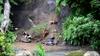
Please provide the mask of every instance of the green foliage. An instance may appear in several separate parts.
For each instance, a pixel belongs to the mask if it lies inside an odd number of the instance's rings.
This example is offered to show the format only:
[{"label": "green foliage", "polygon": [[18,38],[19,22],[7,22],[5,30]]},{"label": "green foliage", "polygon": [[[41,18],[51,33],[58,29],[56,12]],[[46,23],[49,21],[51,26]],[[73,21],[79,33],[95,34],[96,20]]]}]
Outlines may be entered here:
[{"label": "green foliage", "polygon": [[11,43],[6,43],[5,46],[3,54],[5,56],[14,56],[14,52],[13,47]]},{"label": "green foliage", "polygon": [[0,25],[3,18],[3,12],[2,14],[3,6],[3,0],[0,0]]},{"label": "green foliage", "polygon": [[80,16],[82,17],[73,16],[75,17],[69,17],[67,21],[63,24],[63,29],[64,37],[66,38],[64,38],[66,41],[66,43],[69,43],[73,45],[86,45],[88,44],[91,45],[94,49],[96,45],[96,49],[98,47],[100,47],[100,44],[98,44],[98,41],[100,41],[100,21],[98,20],[91,20],[91,18],[89,17]]},{"label": "green foliage", "polygon": [[92,45],[90,46],[94,49],[99,51],[100,50],[99,46],[100,48],[100,40],[95,40],[95,42],[91,43]]},{"label": "green foliage", "polygon": [[1,52],[0,50],[0,56],[14,56],[13,44],[16,38],[15,37],[15,33],[11,31],[8,30],[6,33],[1,33],[0,31],[0,48]]},{"label": "green foliage", "polygon": [[0,56],[14,56],[13,44],[16,38],[15,37],[15,33],[11,31],[8,30],[5,34],[4,34],[0,32],[0,45],[1,49],[0,50],[3,50],[1,51],[0,52]]},{"label": "green foliage", "polygon": [[4,34],[0,32],[0,45],[1,47],[4,43],[4,41],[5,37]]},{"label": "green foliage", "polygon": [[3,14],[0,14],[0,26],[1,24],[1,23],[4,17]]},{"label": "green foliage", "polygon": [[14,56],[14,53],[13,48],[11,43],[5,41],[7,40],[4,34],[0,32],[0,56]]},{"label": "green foliage", "polygon": [[10,31],[7,31],[5,35],[7,40],[5,41],[8,43],[14,43],[16,38],[15,36],[16,36],[14,32]]},{"label": "green foliage", "polygon": [[15,0],[10,0],[10,3],[15,5],[19,5],[18,4]]},{"label": "green foliage", "polygon": [[70,51],[70,52],[64,55],[68,56],[83,56],[85,52],[82,50],[78,50],[74,51]]},{"label": "green foliage", "polygon": [[56,7],[57,5],[56,9],[58,13],[61,11],[62,7],[69,6],[71,9],[71,13],[70,18],[69,16],[65,22],[64,21],[63,30],[64,38],[67,44],[68,43],[75,45],[82,45],[87,44],[91,46],[92,48],[97,49],[100,47],[100,43],[99,45],[100,39],[100,33],[99,35],[100,31],[100,21],[96,19],[99,19],[100,17],[100,0],[56,0]]},{"label": "green foliage", "polygon": [[0,0],[0,4],[3,4],[3,0]]},{"label": "green foliage", "polygon": [[42,44],[38,43],[36,46],[36,50],[33,52],[33,56],[35,53],[35,56],[45,56],[45,50]]},{"label": "green foliage", "polygon": [[[88,18],[80,17],[69,17],[68,20],[64,23],[63,30],[65,39],[64,37],[64,39],[68,42],[70,42],[70,44],[77,45],[82,44],[80,39],[82,39],[81,34],[82,33],[84,32],[77,32],[77,30],[80,30],[78,29],[82,24],[83,26],[86,22],[86,25],[89,21],[89,19]],[[81,28],[79,29],[82,31]],[[85,31],[85,30],[84,29],[84,31]]]},{"label": "green foliage", "polygon": [[72,15],[78,15],[78,16],[82,15],[86,16],[87,14],[91,13],[94,18],[95,19],[99,19],[100,17],[100,0],[56,0],[56,5],[57,3],[56,7],[57,5],[57,11],[61,11],[61,7],[64,6],[69,6],[70,7],[72,11]]},{"label": "green foliage", "polygon": [[2,9],[3,9],[2,5],[0,5],[0,15],[2,13]]},{"label": "green foliage", "polygon": [[12,24],[11,25],[12,22],[10,20],[10,25],[9,23],[8,29],[5,34],[6,40],[7,38],[6,42],[9,43],[14,43],[16,39],[16,33],[13,32],[14,29],[12,28],[14,28]]},{"label": "green foliage", "polygon": [[39,24],[32,28],[32,29],[35,34],[35,36],[39,36],[47,26],[47,23],[42,23],[40,24]]},{"label": "green foliage", "polygon": [[[0,31],[0,56],[14,56],[13,46],[12,45],[15,39],[15,34],[8,29],[9,30],[5,33],[1,33]],[[2,21],[4,16],[3,17],[3,12],[4,8],[3,7],[4,5],[3,0],[0,0],[0,25]],[[14,0],[9,0],[10,2],[15,4]]]}]

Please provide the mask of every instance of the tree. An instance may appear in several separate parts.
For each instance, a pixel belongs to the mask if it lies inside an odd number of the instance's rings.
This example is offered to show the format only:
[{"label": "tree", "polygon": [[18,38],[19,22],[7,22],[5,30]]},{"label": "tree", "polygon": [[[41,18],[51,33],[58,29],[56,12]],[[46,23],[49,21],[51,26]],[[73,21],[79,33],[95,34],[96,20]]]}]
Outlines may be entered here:
[{"label": "tree", "polygon": [[4,16],[3,21],[1,23],[1,30],[3,33],[6,32],[10,22],[10,17],[9,19],[10,11],[10,6],[11,8],[9,1],[10,0],[4,0],[4,14],[3,12]]},{"label": "tree", "polygon": [[[11,5],[10,7],[10,2],[14,0],[1,0],[0,1],[0,24],[1,24],[0,28],[1,26],[0,31],[1,29],[0,36],[0,56],[14,56],[14,52],[12,43],[14,42],[15,38],[14,32],[11,32],[8,28],[8,27],[10,23],[10,9]],[[4,1],[4,3],[2,2]],[[4,9],[3,7],[4,5]]]}]

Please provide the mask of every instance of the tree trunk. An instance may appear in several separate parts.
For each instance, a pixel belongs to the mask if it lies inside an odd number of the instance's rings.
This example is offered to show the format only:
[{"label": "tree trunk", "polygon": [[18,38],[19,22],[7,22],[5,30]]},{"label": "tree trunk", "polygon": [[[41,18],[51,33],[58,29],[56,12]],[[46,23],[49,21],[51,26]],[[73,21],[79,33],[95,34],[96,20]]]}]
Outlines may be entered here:
[{"label": "tree trunk", "polygon": [[3,33],[7,31],[10,21],[10,17],[9,19],[10,13],[10,5],[9,0],[4,0],[4,17],[2,22],[1,23],[1,30]]}]

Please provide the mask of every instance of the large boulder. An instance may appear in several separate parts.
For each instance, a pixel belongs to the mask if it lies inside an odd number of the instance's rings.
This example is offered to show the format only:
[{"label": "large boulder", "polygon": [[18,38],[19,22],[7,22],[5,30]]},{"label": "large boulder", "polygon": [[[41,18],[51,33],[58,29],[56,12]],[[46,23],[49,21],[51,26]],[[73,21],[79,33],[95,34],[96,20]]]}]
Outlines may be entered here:
[{"label": "large boulder", "polygon": [[88,51],[83,55],[86,56],[100,56],[98,52],[94,51]]}]

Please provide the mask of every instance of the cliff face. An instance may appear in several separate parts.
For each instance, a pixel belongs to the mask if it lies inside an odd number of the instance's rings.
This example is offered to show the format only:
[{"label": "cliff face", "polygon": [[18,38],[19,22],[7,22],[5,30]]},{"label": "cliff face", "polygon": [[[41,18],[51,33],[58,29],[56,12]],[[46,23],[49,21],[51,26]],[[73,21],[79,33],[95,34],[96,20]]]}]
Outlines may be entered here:
[{"label": "cliff face", "polygon": [[[12,6],[11,12],[12,10],[13,14],[12,18],[11,18],[14,25],[16,27],[22,30],[18,30],[18,37],[19,41],[21,37],[22,38],[21,32],[22,33],[24,31],[26,31],[32,35],[36,35],[33,33],[37,33],[31,29],[35,28],[34,27],[34,26],[38,26],[42,24],[45,25],[43,24],[47,24],[47,26],[45,28],[47,27],[49,31],[49,33],[48,37],[56,37],[56,33],[60,30],[58,29],[61,28],[61,24],[63,20],[62,18],[68,15],[69,13],[69,9],[67,8],[63,8],[61,12],[61,15],[58,17],[55,12],[56,5],[55,1],[57,0],[16,0],[18,3],[18,5],[14,6],[16,5]],[[37,30],[40,34],[42,33]],[[36,28],[42,28],[40,27],[42,26],[38,27]],[[54,24],[52,24],[53,21]],[[55,36],[52,36],[53,35]]]},{"label": "cliff face", "polygon": [[[52,18],[50,15],[51,13],[56,14],[52,12],[56,11],[55,10],[55,4],[56,6],[55,0],[15,0],[18,1],[18,5],[14,6],[16,5],[12,6],[11,12],[12,10],[13,14],[13,15],[11,19],[12,19],[14,26],[20,28],[24,29],[28,29],[32,27],[33,26],[35,25],[33,24],[38,24],[43,22],[47,22],[51,20],[48,19]],[[61,18],[69,14],[69,12],[68,8],[64,8],[61,13],[61,14],[59,22],[62,21]]]},{"label": "cliff face", "polygon": [[15,6],[12,6],[12,11],[14,16],[12,16],[12,20],[14,24],[14,26],[19,28],[28,29],[31,27],[32,27],[33,24],[40,24],[38,23],[48,21],[48,17],[49,11],[48,7],[47,0],[29,0],[31,1],[26,0],[24,1],[28,1],[23,3],[22,2]]}]

